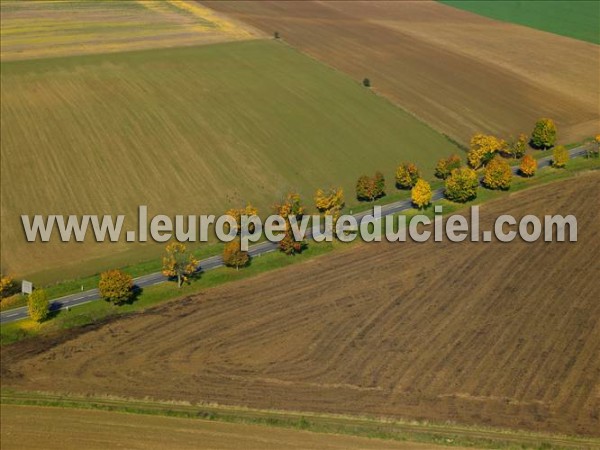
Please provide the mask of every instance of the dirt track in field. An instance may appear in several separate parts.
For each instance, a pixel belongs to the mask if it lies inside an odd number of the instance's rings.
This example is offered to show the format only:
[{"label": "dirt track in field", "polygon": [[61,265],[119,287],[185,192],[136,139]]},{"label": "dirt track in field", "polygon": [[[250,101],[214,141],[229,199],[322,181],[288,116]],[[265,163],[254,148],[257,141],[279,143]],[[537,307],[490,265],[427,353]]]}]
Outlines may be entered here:
[{"label": "dirt track in field", "polygon": [[597,102],[600,97],[600,53],[597,45],[482,17],[435,2],[419,1],[339,1],[323,2],[301,1],[205,1],[205,5],[231,15],[269,33],[277,30],[285,41],[359,80],[369,77],[377,91],[441,131],[465,144],[475,132],[492,132],[506,137],[522,132],[529,133],[538,117],[552,117],[558,122],[562,142],[574,142],[597,133],[600,128],[600,109]]},{"label": "dirt track in field", "polygon": [[578,243],[438,243],[366,244],[248,280],[211,289],[193,297],[85,330],[73,330],[58,339],[33,340],[2,348],[2,386],[22,389],[172,400],[202,401],[267,408],[390,416],[589,435],[598,435],[600,410],[600,298],[598,253],[600,247],[598,199],[600,173],[596,172],[503,198],[482,208],[482,230],[489,229],[490,217],[500,214],[575,214],[578,220]]}]

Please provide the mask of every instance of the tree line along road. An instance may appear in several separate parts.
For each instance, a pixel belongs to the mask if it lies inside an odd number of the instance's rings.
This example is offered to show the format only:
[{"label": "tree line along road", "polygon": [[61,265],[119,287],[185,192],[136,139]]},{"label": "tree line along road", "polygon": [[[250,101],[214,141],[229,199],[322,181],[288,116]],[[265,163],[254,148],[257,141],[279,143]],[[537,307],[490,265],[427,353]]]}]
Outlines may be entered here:
[{"label": "tree line along road", "polygon": [[[51,312],[81,305],[101,299],[97,288],[61,297],[53,300],[50,306]],[[142,288],[169,281],[161,272],[151,273],[134,279],[135,287]],[[8,323],[28,318],[28,311],[26,306],[8,310],[0,313],[0,323]],[[402,200],[382,205],[382,217],[398,213],[412,208],[412,200]],[[252,258],[277,250],[277,243],[266,241],[250,247],[248,252]],[[216,255],[200,261],[199,270],[205,271],[224,266],[221,255]],[[571,158],[580,157],[586,155],[587,149],[584,145],[569,150]],[[432,192],[432,202],[444,198],[444,189],[440,188]],[[538,168],[550,166],[552,158],[548,156],[538,160]],[[372,211],[368,210],[354,215],[358,222]],[[519,169],[517,165],[512,168],[513,174],[517,174]],[[310,232],[306,236],[310,239]]]}]

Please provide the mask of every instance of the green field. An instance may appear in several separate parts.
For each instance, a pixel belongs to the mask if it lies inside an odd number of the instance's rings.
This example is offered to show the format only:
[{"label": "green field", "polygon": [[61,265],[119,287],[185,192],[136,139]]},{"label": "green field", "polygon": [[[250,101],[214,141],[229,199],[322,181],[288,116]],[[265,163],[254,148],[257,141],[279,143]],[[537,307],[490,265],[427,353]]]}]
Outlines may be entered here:
[{"label": "green field", "polygon": [[442,3],[495,19],[527,26],[541,30],[593,43],[600,44],[600,4],[596,1],[563,0],[559,1],[507,0],[441,0]]},{"label": "green field", "polygon": [[320,187],[343,185],[351,202],[356,178],[380,168],[387,175],[389,187],[397,163],[411,159],[430,174],[437,158],[459,150],[454,145],[426,125],[346,77],[279,42],[262,40],[148,51],[7,62],[2,65],[1,128],[2,221],[1,228],[3,270],[18,276],[35,274],[50,267],[62,269],[60,279],[67,279],[156,256],[163,245],[68,243],[26,244],[20,221],[20,214],[125,214],[134,219],[139,204],[148,205],[150,214],[216,214],[251,201],[264,213],[290,189],[298,190],[311,204],[314,191]]}]

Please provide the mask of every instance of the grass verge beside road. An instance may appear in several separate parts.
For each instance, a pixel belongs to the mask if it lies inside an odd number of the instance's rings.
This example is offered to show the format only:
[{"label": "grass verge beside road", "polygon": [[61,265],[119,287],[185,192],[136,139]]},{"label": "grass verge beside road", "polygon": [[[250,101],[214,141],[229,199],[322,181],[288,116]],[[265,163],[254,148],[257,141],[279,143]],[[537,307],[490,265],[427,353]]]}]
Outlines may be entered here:
[{"label": "grass verge beside road", "polygon": [[546,434],[499,429],[413,421],[391,420],[383,418],[268,410],[264,410],[208,404],[193,404],[182,402],[161,402],[150,400],[137,400],[108,397],[98,398],[7,390],[3,390],[0,399],[1,405],[25,405],[54,408],[73,408],[85,410],[98,410],[122,413],[185,418],[242,424],[250,424],[281,428],[294,429],[330,434],[348,435],[390,440],[416,442],[449,446],[503,449],[546,449],[555,448],[566,449],[591,448],[600,444],[600,439]]}]

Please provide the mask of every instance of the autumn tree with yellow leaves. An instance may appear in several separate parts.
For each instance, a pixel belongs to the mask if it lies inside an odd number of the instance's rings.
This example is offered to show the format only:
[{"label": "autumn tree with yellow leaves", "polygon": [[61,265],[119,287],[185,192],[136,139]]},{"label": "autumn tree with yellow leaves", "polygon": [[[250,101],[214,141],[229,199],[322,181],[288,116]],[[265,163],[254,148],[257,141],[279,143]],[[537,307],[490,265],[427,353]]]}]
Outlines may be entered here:
[{"label": "autumn tree with yellow leaves", "polygon": [[488,189],[499,190],[497,189],[505,190],[509,189],[512,181],[512,171],[508,162],[499,156],[496,156],[489,162],[485,168],[483,179],[483,183]]},{"label": "autumn tree with yellow leaves", "polygon": [[476,134],[472,137],[470,144],[470,150],[467,157],[470,168],[477,169],[484,165],[492,159],[497,152],[501,152],[505,150],[508,144],[503,140],[492,135]]},{"label": "autumn tree with yellow leaves", "polygon": [[183,283],[188,281],[190,277],[197,272],[199,262],[193,255],[188,253],[184,244],[178,242],[174,242],[167,245],[165,249],[166,254],[163,257],[163,263],[162,274],[170,278],[176,278],[179,289]]},{"label": "autumn tree with yellow leaves", "polygon": [[27,302],[28,308],[28,312],[31,319],[38,323],[44,321],[48,317],[50,304],[48,296],[45,290],[41,289],[36,289],[30,294],[29,294]]},{"label": "autumn tree with yellow leaves", "polygon": [[132,276],[120,270],[115,270],[104,271],[100,276],[100,280],[98,285],[100,296],[105,300],[117,305],[124,304],[132,298],[133,292],[133,280]]},{"label": "autumn tree with yellow leaves", "polygon": [[536,174],[538,166],[537,160],[530,155],[525,155],[522,160],[520,165],[519,170],[522,175],[526,177],[530,177]]},{"label": "autumn tree with yellow leaves", "polygon": [[416,184],[420,177],[420,172],[415,164],[411,163],[401,163],[397,168],[395,176],[396,180],[396,186],[400,189],[409,189],[413,188]]},{"label": "autumn tree with yellow leaves", "polygon": [[[237,225],[237,234],[240,235],[242,228],[241,219],[243,215],[249,217],[258,215],[258,209],[251,204],[247,204],[246,207],[238,209],[234,208],[227,210],[225,214],[233,217]],[[250,223],[248,226],[248,231],[252,233],[255,231],[254,224]]]},{"label": "autumn tree with yellow leaves", "polygon": [[547,149],[553,147],[556,142],[557,129],[553,120],[548,118],[541,118],[536,123],[530,139],[532,146],[539,149]]},{"label": "autumn tree with yellow leaves", "polygon": [[420,178],[415,184],[411,191],[411,195],[412,203],[419,209],[427,207],[431,202],[432,196],[432,192],[430,184],[426,181]]},{"label": "autumn tree with yellow leaves", "polygon": [[17,286],[12,277],[7,275],[0,275],[0,298],[4,298],[15,294],[18,290]]},{"label": "autumn tree with yellow leaves", "polygon": [[566,165],[570,157],[569,153],[565,146],[560,145],[553,149],[552,166],[556,168],[564,168]]},{"label": "autumn tree with yellow leaves", "polygon": [[453,170],[450,176],[446,179],[445,188],[445,195],[449,200],[461,203],[464,203],[477,197],[477,189],[479,185],[479,180],[477,174],[473,169],[466,167],[461,167],[461,168]]},{"label": "autumn tree with yellow leaves", "polygon": [[241,250],[241,244],[239,239],[235,239],[227,244],[224,249],[222,257],[224,264],[229,267],[234,267],[238,271],[240,267],[244,267],[248,265],[250,261],[250,257],[248,252]]},{"label": "autumn tree with yellow leaves", "polygon": [[299,194],[291,192],[287,194],[283,201],[275,205],[275,213],[285,219],[286,227],[285,236],[279,243],[279,249],[286,254],[291,255],[302,252],[307,246],[305,239],[300,240],[296,240],[291,229],[290,220],[292,217],[299,222],[306,211],[303,205]]},{"label": "autumn tree with yellow leaves", "polygon": [[334,217],[334,219],[338,217],[345,204],[343,189],[339,187],[337,188],[332,188],[327,191],[320,189],[317,190],[314,197],[315,205],[319,212],[325,215],[330,215]]}]

